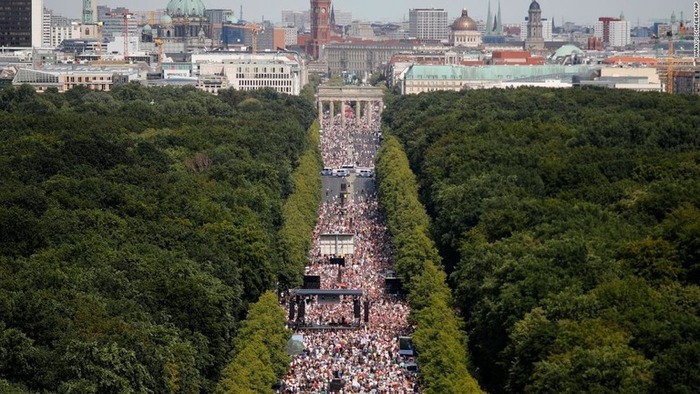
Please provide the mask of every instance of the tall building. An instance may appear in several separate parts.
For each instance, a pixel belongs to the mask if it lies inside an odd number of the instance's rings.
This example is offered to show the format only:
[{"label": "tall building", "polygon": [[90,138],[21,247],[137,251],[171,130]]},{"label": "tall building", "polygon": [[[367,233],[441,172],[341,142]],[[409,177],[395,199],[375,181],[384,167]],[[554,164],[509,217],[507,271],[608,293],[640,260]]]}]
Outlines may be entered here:
[{"label": "tall building", "polygon": [[438,9],[433,8],[429,9],[409,9],[409,32],[410,36],[422,40],[433,40],[440,41],[448,39],[448,13],[443,9]]},{"label": "tall building", "polygon": [[617,48],[623,48],[631,43],[631,29],[630,22],[626,20],[621,20],[617,21],[613,21],[609,23],[609,46]]},{"label": "tall building", "polygon": [[82,20],[82,24],[87,25],[93,25],[98,22],[97,11],[97,0],[83,0]]},{"label": "tall building", "polygon": [[[554,22],[552,18],[541,18],[542,26],[542,37],[545,42],[553,41],[553,32]],[[520,39],[524,41],[527,39],[528,30],[527,28],[529,17],[526,17],[524,21],[521,22],[520,31]]]},{"label": "tall building", "polygon": [[610,26],[611,22],[616,22],[621,20],[619,18],[609,17],[601,17],[594,23],[594,36],[602,39],[604,45],[606,46],[610,44]]},{"label": "tall building", "polygon": [[533,0],[529,7],[527,26],[527,37],[524,43],[525,50],[539,49],[544,49],[543,26],[541,16],[541,9],[539,3],[535,0]]},{"label": "tall building", "polygon": [[307,51],[314,59],[318,59],[322,48],[330,42],[330,22],[331,0],[311,0],[311,38],[309,42],[309,47]]},{"label": "tall building", "polygon": [[621,48],[631,43],[631,26],[630,22],[624,19],[624,15],[620,15],[620,18],[606,17],[600,17],[594,25],[594,37],[600,38],[603,42],[603,46],[607,46]]},{"label": "tall building", "polygon": [[46,8],[43,8],[42,15],[42,35],[41,48],[47,48],[50,46],[51,40],[52,15],[53,11]]},{"label": "tall building", "polygon": [[41,47],[42,38],[43,5],[42,0],[3,0],[0,9],[0,46],[15,47]]}]

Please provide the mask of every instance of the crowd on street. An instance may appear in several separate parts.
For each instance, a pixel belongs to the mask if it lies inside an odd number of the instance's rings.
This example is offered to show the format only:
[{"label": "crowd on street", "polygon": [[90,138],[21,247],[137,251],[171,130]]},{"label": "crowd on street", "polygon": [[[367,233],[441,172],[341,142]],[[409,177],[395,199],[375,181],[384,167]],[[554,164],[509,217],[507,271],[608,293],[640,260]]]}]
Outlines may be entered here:
[{"label": "crowd on street", "polygon": [[378,112],[378,103],[371,108],[376,114],[371,121],[365,116],[358,119],[354,116],[345,116],[344,122],[340,114],[331,115],[327,113],[323,115],[323,126],[321,130],[321,143],[323,160],[325,168],[340,168],[345,165],[351,165],[357,167],[373,167],[377,149],[381,136],[381,127]]},{"label": "crowd on street", "polygon": [[[290,369],[282,383],[280,393],[302,393],[319,394],[332,392],[382,394],[420,393],[416,373],[406,367],[415,360],[399,355],[399,336],[410,335],[413,329],[408,322],[409,308],[406,301],[384,294],[384,273],[393,266],[389,236],[379,209],[376,193],[362,191],[352,198],[344,199],[336,195],[326,196],[319,210],[319,219],[313,234],[314,244],[306,271],[306,275],[320,275],[322,289],[343,289],[362,290],[362,305],[369,305],[368,319],[358,318],[354,308],[357,298],[345,296],[338,302],[319,302],[312,297],[305,301],[305,320],[310,325],[292,326],[303,337],[304,351],[293,357]],[[370,124],[365,117],[345,116],[345,128],[339,115],[325,115],[321,135],[321,149],[325,167],[336,168],[349,163],[362,167],[373,167],[378,145],[381,137],[377,105],[371,108],[374,120]],[[344,264],[329,264],[331,256],[321,254],[320,239],[322,234],[352,234],[354,239],[354,254],[344,256]]]}]

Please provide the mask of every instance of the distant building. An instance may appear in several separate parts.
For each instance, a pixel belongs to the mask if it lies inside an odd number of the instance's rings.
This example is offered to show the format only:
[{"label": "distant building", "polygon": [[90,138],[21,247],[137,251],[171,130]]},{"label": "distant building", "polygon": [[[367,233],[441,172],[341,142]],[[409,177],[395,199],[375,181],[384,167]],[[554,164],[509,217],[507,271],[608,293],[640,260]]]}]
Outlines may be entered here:
[{"label": "distant building", "polygon": [[695,95],[700,94],[700,71],[674,71],[673,75],[674,81],[673,88],[674,94]]},{"label": "distant building", "polygon": [[211,38],[211,24],[207,16],[205,7],[201,0],[170,0],[167,6],[165,14],[161,17],[157,26],[153,28],[153,38],[162,40],[165,53],[187,52],[213,47],[214,42],[219,43],[219,37]]},{"label": "distant building", "polygon": [[449,41],[450,45],[468,48],[475,48],[481,46],[481,34],[478,30],[476,22],[468,16],[467,8],[464,8],[460,17],[455,20],[450,27]]},{"label": "distant building", "polygon": [[42,29],[41,48],[47,48],[50,46],[51,38],[52,16],[52,11],[46,8],[43,8],[42,15]]},{"label": "distant building", "polygon": [[302,11],[282,10],[281,13],[281,20],[283,25],[287,26],[291,26],[296,27],[298,31],[309,30],[311,22],[309,10]]},{"label": "distant building", "polygon": [[209,23],[210,30],[207,35],[207,36],[212,38],[218,46],[220,42],[222,36],[222,32],[223,24],[228,21],[232,18],[236,19],[233,10],[229,9],[205,9],[205,15]]},{"label": "distant building", "polygon": [[376,37],[374,29],[369,22],[353,21],[350,26],[348,32],[348,36],[352,38],[357,38],[367,40],[372,40],[376,39]]},{"label": "distant building", "polygon": [[496,50],[492,52],[492,56],[489,64],[494,65],[515,65],[519,64],[524,65],[543,65],[546,60],[542,57],[533,57],[530,51],[506,51]]},{"label": "distant building", "polygon": [[47,48],[54,48],[59,47],[64,40],[69,39],[76,39],[81,37],[81,31],[80,27],[77,23],[72,25],[64,26],[52,26],[50,29],[50,40],[48,44]]},{"label": "distant building", "polygon": [[594,70],[596,66],[584,65],[569,66],[561,65],[534,65],[526,67],[519,65],[492,65],[479,67],[451,65],[412,65],[403,75],[400,85],[402,94],[415,94],[434,91],[459,91],[463,89],[478,89],[528,85],[561,87],[565,84],[571,84],[574,76],[588,75]]},{"label": "distant building", "polygon": [[630,22],[626,20],[621,20],[617,21],[610,22],[609,27],[609,46],[617,48],[623,48],[631,43],[631,29]]},{"label": "distant building", "polygon": [[609,17],[601,17],[594,23],[594,37],[600,38],[602,41],[604,46],[610,45],[610,27],[612,22],[616,22],[621,20],[619,18]]},{"label": "distant building", "polygon": [[311,37],[308,43],[307,51],[313,59],[319,59],[323,47],[330,42],[330,20],[331,4],[330,0],[311,0]]},{"label": "distant building", "polygon": [[255,55],[243,53],[212,53],[208,54],[192,54],[193,69],[198,72],[198,88],[216,94],[221,89],[231,88],[246,91],[267,88],[272,88],[278,92],[293,95],[298,95],[307,79],[304,63],[300,56],[288,53],[260,53]]},{"label": "distant building", "polygon": [[527,35],[524,44],[525,50],[540,49],[544,49],[543,24],[541,18],[541,9],[539,3],[535,0],[533,0],[529,7],[528,14],[528,19],[526,27],[527,31]]},{"label": "distant building", "polygon": [[14,0],[10,1],[4,1],[0,8],[0,47],[8,47],[39,48],[42,44],[42,32],[43,10],[42,0]]},{"label": "distant building", "polygon": [[109,91],[117,84],[141,79],[142,73],[138,66],[122,66],[118,67],[104,66],[99,68],[79,65],[53,65],[37,69],[23,68],[18,71],[13,80],[13,85],[29,84],[38,92],[43,92],[50,88],[56,88],[61,93],[79,86],[83,86],[96,91]]},{"label": "distant building", "polygon": [[83,0],[82,15],[81,23],[85,25],[92,25],[98,22],[97,7],[97,0]]},{"label": "distant building", "polygon": [[409,33],[412,38],[416,38],[422,40],[440,41],[448,39],[448,13],[443,9],[409,9]]},{"label": "distant building", "polygon": [[282,27],[278,29],[281,29],[284,33],[284,40],[285,48],[296,46],[298,45],[298,35],[297,30],[296,28],[292,26],[293,27]]},{"label": "distant building", "polygon": [[[554,23],[553,19],[547,18],[541,18],[542,28],[542,38],[544,42],[548,42],[553,41],[553,27]],[[525,17],[524,21],[521,22],[520,29],[520,39],[524,41],[527,40],[529,17]]]},{"label": "distant building", "polygon": [[351,24],[353,20],[352,17],[352,12],[348,11],[344,11],[334,10],[334,12],[335,22],[336,26],[347,26]]},{"label": "distant building", "polygon": [[205,14],[210,24],[221,24],[228,20],[232,17],[234,17],[234,12],[230,9],[205,9]]},{"label": "distant building", "polygon": [[325,58],[328,64],[329,73],[333,76],[339,76],[343,74],[352,74],[362,77],[371,75],[375,71],[380,70],[385,63],[386,65],[393,55],[400,52],[413,51],[413,44],[409,42],[361,42],[359,43],[332,43],[327,46],[325,50]]},{"label": "distant building", "polygon": [[[119,13],[104,14],[101,18],[103,25],[101,29],[103,39],[113,40],[115,36],[124,36],[125,24],[126,23],[128,30],[128,35],[134,37],[140,34],[140,30],[136,18],[123,18],[124,13],[118,14]],[[84,24],[82,26],[90,26]]]}]

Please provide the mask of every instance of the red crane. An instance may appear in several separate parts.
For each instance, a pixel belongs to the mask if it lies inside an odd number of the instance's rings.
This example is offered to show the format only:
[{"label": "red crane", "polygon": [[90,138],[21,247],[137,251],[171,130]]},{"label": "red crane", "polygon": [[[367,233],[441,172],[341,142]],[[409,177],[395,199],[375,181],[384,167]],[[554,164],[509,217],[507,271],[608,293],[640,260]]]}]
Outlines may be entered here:
[{"label": "red crane", "polygon": [[124,32],[123,30],[124,40],[124,58],[125,62],[128,61],[128,47],[129,49],[128,31],[129,29],[128,20],[132,18],[134,14],[127,12],[123,13],[109,13],[105,15],[115,18],[116,17],[123,18],[123,26]]}]

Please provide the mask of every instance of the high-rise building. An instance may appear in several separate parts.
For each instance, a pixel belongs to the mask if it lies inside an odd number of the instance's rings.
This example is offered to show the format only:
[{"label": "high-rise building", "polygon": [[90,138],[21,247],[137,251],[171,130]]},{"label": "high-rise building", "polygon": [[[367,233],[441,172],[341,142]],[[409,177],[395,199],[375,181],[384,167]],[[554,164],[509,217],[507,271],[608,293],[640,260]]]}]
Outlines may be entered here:
[{"label": "high-rise building", "polygon": [[322,48],[330,42],[330,22],[331,0],[311,0],[311,11],[311,38],[309,42],[309,47],[307,51],[314,59],[318,59]]},{"label": "high-rise building", "polygon": [[41,48],[47,48],[50,46],[51,40],[52,14],[52,10],[46,9],[48,8],[43,8],[42,15],[42,33]]},{"label": "high-rise building", "polygon": [[93,25],[98,22],[97,11],[97,0],[83,0],[82,21],[81,19],[82,24],[87,25]]},{"label": "high-rise building", "polygon": [[619,48],[623,48],[631,43],[631,29],[630,22],[626,20],[621,20],[617,21],[613,21],[609,23],[609,46]]},{"label": "high-rise building", "polygon": [[448,13],[443,9],[438,9],[433,8],[429,9],[409,9],[409,33],[411,37],[423,40],[433,40],[440,41],[448,39],[449,32],[448,29]]},{"label": "high-rise building", "polygon": [[594,25],[594,37],[600,38],[602,41],[604,46],[608,46],[621,48],[631,44],[631,25],[628,21],[624,19],[624,15],[621,14],[619,18],[607,17],[600,17]]},{"label": "high-rise building", "polygon": [[616,22],[621,20],[619,18],[609,17],[601,17],[594,23],[594,36],[602,39],[604,45],[606,46],[610,44],[610,26],[611,22]]},{"label": "high-rise building", "polygon": [[528,13],[527,30],[527,38],[525,39],[524,46],[526,50],[539,49],[544,49],[543,26],[541,18],[541,8],[539,4],[536,0],[533,0],[529,7]]},{"label": "high-rise building", "polygon": [[0,9],[0,46],[13,47],[41,47],[42,38],[43,5],[41,0],[3,0]]}]

